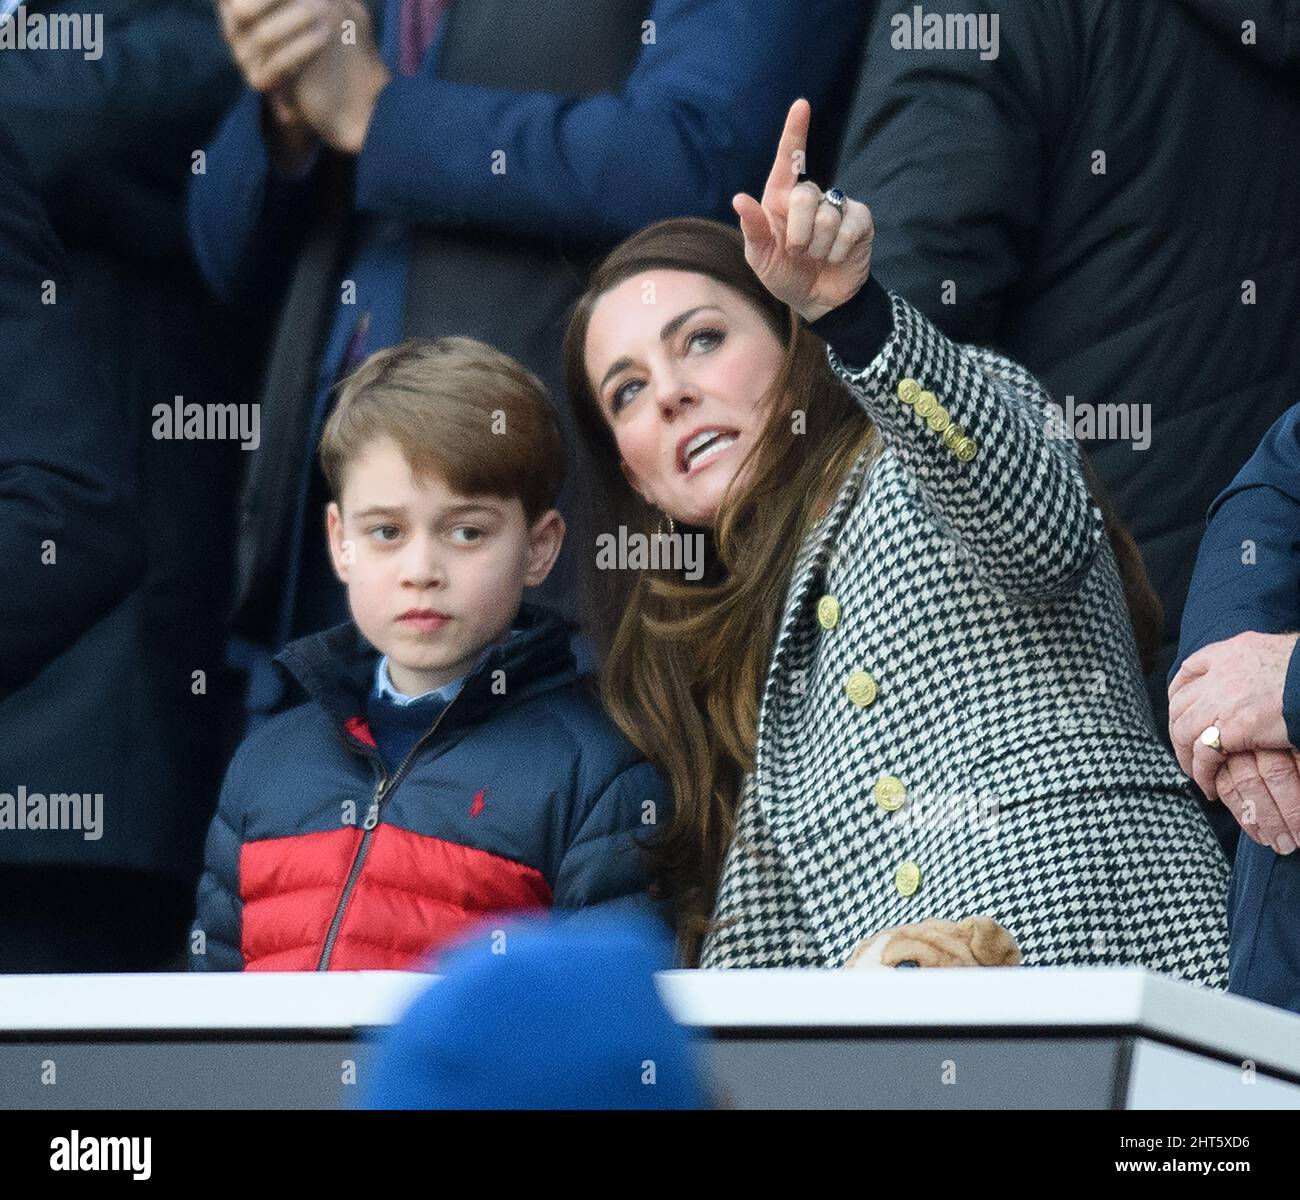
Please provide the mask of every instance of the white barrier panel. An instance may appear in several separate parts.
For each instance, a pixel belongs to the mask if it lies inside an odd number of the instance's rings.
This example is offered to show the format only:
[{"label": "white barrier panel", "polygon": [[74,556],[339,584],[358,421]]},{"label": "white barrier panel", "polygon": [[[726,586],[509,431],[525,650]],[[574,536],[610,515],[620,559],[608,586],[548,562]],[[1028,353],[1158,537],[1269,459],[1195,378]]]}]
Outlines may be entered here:
[{"label": "white barrier panel", "polygon": [[[1001,968],[858,972],[807,970],[663,972],[658,989],[676,1018],[706,1035],[709,1063],[725,1101],[738,1107],[1004,1108],[1127,1107],[1300,1108],[1300,1016],[1135,969]],[[403,972],[0,976],[0,1107],[334,1107],[354,1104],[373,1054],[373,1038],[437,977]]]}]

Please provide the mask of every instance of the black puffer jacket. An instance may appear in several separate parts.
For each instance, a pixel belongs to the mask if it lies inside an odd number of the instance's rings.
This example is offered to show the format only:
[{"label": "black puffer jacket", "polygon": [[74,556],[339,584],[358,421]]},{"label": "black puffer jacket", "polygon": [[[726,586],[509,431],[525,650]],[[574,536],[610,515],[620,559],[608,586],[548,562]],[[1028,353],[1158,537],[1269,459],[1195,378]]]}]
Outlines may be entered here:
[{"label": "black puffer jacket", "polygon": [[[880,5],[871,19],[859,89],[850,113],[836,183],[871,206],[878,226],[873,272],[958,340],[992,346],[1030,369],[1065,406],[1123,521],[1133,530],[1165,608],[1164,646],[1148,682],[1158,729],[1165,730],[1165,680],[1207,507],[1238,471],[1271,424],[1300,394],[1300,4],[1279,0],[925,0],[922,14],[981,13],[999,16],[996,58],[970,49],[912,49],[912,6]],[[1126,406],[1129,440],[1097,438],[1083,423],[1101,404]]]}]

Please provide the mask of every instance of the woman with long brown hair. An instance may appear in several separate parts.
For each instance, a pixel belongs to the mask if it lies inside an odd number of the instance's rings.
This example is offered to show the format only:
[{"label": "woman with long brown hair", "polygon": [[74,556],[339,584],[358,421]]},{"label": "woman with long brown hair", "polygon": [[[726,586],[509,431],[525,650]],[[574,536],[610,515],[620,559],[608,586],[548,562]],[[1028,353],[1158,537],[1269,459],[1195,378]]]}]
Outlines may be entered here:
[{"label": "woman with long brown hair", "polygon": [[614,521],[636,531],[702,538],[709,566],[696,581],[665,570],[604,573],[618,623],[603,649],[602,693],[613,718],[672,782],[677,810],[653,850],[660,888],[675,904],[682,958],[687,965],[842,965],[873,933],[924,919],[993,918],[1015,937],[1026,963],[1135,963],[1221,987],[1226,978],[1226,865],[1182,775],[1155,735],[1126,603],[1147,633],[1158,612],[1131,542],[1093,498],[1073,441],[1053,436],[1042,389],[1023,369],[991,352],[955,345],[869,275],[873,226],[867,206],[797,178],[811,112],[804,100],[792,106],[762,201],[736,196],[741,230],[694,218],[659,222],[624,241],[595,271],[566,332],[566,375],[587,454]]}]

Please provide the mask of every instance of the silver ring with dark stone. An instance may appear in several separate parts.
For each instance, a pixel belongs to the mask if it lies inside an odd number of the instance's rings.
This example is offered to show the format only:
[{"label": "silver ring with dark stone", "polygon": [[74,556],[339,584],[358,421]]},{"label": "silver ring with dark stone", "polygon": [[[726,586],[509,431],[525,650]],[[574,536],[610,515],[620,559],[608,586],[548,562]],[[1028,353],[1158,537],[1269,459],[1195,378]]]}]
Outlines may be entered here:
[{"label": "silver ring with dark stone", "polygon": [[822,197],[822,202],[831,204],[842,216],[847,198],[844,192],[837,187],[833,187],[825,192]]}]

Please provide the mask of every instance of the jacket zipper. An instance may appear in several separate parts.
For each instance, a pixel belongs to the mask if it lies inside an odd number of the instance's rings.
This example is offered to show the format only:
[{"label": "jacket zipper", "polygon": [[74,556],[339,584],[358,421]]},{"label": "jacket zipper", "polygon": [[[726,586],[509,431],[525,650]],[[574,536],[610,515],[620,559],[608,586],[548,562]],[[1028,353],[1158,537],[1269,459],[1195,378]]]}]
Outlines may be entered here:
[{"label": "jacket zipper", "polygon": [[330,957],[349,901],[365,862],[374,830],[378,826],[380,806],[394,791],[408,772],[410,765],[428,740],[434,735],[447,711],[462,693],[458,692],[439,714],[431,728],[418,740],[390,779],[380,766],[381,776],[363,822],[363,836],[355,854],[343,891],[331,921],[316,971],[328,970]]}]

